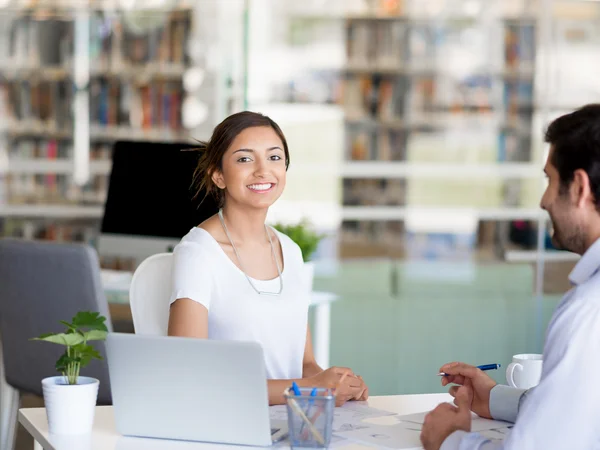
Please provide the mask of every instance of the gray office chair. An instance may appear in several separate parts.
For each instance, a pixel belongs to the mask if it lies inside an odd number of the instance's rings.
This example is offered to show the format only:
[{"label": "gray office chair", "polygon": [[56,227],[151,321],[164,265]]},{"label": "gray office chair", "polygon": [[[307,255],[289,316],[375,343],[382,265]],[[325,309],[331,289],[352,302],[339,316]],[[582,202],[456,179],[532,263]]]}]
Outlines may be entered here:
[{"label": "gray office chair", "polygon": [[[29,241],[13,239],[0,239],[0,331],[2,360],[0,366],[0,450],[11,450],[14,446],[16,422],[21,392],[42,396],[41,379],[56,375],[55,362],[64,350],[62,346],[45,342],[28,340],[43,333],[63,331],[64,327],[59,320],[70,320],[79,311],[99,312],[107,318],[107,326],[112,330],[107,302],[101,284],[100,270],[97,255],[91,247],[82,244]],[[112,404],[104,341],[95,341],[94,345],[105,358],[101,361],[95,360],[81,371],[82,375],[94,377],[100,380],[98,404]]]}]

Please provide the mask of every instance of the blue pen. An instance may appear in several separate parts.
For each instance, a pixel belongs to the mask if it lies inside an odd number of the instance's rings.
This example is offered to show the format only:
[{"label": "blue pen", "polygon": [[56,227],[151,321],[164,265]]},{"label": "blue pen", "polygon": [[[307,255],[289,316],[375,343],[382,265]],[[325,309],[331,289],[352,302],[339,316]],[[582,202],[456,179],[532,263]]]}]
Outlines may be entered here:
[{"label": "blue pen", "polygon": [[297,396],[301,396],[301,392],[296,382],[293,382],[292,385],[292,389],[295,395]]},{"label": "blue pen", "polygon": [[[314,404],[314,400],[310,399],[312,400],[309,400],[309,404],[307,410],[307,417],[310,416],[310,411],[312,407]],[[312,397],[316,397],[317,392],[317,388],[316,387],[312,389],[310,396]]]},{"label": "blue pen", "polygon": [[[313,401],[312,399],[308,401],[308,405],[306,409],[305,414],[307,417],[310,417],[310,410],[314,403],[314,399]],[[317,387],[313,388],[310,394],[311,397],[316,397],[317,391]],[[300,429],[300,433],[298,434],[302,435],[304,429],[305,423],[303,422]]]},{"label": "blue pen", "polygon": [[[311,407],[314,405],[314,399],[313,401],[312,399],[308,401],[308,406],[306,412],[307,418],[309,415]],[[316,397],[317,392],[317,388],[316,387],[312,389],[310,396],[312,397]]]},{"label": "blue pen", "polygon": [[[483,365],[477,366],[477,368],[483,371],[492,370],[496,370],[500,368],[502,366],[499,364],[485,364],[487,365]],[[449,375],[443,372],[441,372],[437,375],[440,376],[447,376]]]}]

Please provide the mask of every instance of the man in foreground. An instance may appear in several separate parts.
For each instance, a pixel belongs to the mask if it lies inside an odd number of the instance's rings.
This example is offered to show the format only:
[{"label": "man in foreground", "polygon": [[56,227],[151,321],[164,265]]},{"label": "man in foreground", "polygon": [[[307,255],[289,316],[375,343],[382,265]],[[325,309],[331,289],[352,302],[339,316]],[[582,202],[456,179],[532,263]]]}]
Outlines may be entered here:
[{"label": "man in foreground", "polygon": [[[545,341],[543,370],[540,382],[535,388],[525,391],[498,385],[483,372],[474,367],[461,363],[452,363],[442,366],[440,370],[449,375],[442,380],[443,385],[458,384],[450,389],[457,406],[443,404],[427,415],[420,438],[426,450],[489,450],[496,449],[517,450],[550,449],[571,450],[600,448],[600,389],[597,384],[600,363],[600,104],[592,104],[558,118],[547,127],[546,140],[550,145],[550,151],[544,171],[549,181],[540,206],[549,213],[554,232],[553,239],[554,246],[583,255],[569,276],[573,287],[564,297],[554,313],[548,328]],[[471,410],[480,416],[515,422],[515,426],[505,441],[498,443],[471,432]]]}]

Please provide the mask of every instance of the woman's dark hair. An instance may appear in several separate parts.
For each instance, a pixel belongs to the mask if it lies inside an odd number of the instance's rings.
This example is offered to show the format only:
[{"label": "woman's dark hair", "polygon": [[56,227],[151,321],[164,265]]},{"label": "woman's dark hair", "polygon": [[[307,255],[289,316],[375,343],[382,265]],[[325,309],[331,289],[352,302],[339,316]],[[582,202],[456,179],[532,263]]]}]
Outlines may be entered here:
[{"label": "woman's dark hair", "polygon": [[594,196],[597,209],[600,209],[600,104],[589,104],[568,114],[559,117],[550,124],[546,132],[545,140],[552,145],[551,162],[556,168],[560,177],[560,188],[563,193],[573,180],[575,171],[581,169],[585,171],[589,178],[591,191]]},{"label": "woman's dark hair", "polygon": [[234,140],[243,130],[253,127],[271,127],[282,141],[285,157],[286,171],[290,162],[288,145],[284,135],[279,126],[269,117],[256,112],[244,111],[229,116],[216,126],[209,141],[205,142],[201,141],[198,150],[202,151],[195,171],[193,184],[196,190],[194,197],[196,198],[205,190],[204,198],[210,194],[214,197],[218,205],[222,207],[224,200],[224,193],[213,182],[212,177],[215,171],[222,169],[223,156]]}]

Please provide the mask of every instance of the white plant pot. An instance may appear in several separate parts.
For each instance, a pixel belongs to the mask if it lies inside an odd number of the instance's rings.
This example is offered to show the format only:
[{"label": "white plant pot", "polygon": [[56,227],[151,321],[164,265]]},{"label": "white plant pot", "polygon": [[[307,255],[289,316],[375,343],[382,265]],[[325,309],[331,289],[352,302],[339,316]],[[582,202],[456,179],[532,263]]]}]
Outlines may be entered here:
[{"label": "white plant pot", "polygon": [[77,435],[90,433],[92,429],[99,385],[99,380],[88,377],[78,377],[78,385],[68,385],[64,376],[56,376],[43,379],[42,383],[44,400],[50,433],[58,435]]},{"label": "white plant pot", "polygon": [[309,261],[304,263],[304,266],[305,276],[307,280],[309,288],[312,292],[314,276],[314,268],[315,270],[314,262]]}]

